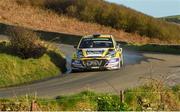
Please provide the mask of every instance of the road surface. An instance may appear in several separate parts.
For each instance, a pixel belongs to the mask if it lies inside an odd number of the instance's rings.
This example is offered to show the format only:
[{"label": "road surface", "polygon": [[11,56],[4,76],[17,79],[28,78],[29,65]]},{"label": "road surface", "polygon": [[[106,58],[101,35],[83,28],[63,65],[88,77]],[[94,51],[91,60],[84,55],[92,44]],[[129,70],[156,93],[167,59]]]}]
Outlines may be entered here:
[{"label": "road surface", "polygon": [[[0,97],[14,97],[22,95],[30,94],[31,95],[35,94],[40,97],[55,97],[59,95],[64,95],[76,93],[85,90],[90,90],[98,92],[103,92],[118,93],[116,92],[123,89],[132,88],[141,85],[146,82],[146,79],[151,77],[163,79],[165,80],[166,84],[172,85],[176,84],[180,84],[180,55],[159,54],[155,53],[140,53],[133,51],[129,51],[125,49],[124,51],[125,65],[121,70],[107,71],[82,72],[80,73],[68,73],[62,75],[64,76],[59,76],[55,78],[48,79],[44,81],[41,81],[26,85],[19,86],[17,87],[1,88],[0,91]],[[59,46],[66,55],[69,63],[70,59],[70,58],[74,50],[73,46],[60,44]],[[70,69],[69,65],[66,66],[68,67],[70,71]]]}]

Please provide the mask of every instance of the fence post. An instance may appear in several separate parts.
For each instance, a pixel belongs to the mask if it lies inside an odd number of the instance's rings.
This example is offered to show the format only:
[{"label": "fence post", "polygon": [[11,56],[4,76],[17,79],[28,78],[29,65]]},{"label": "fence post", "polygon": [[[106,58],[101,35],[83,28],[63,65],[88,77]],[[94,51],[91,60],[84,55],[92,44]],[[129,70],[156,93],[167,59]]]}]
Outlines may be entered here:
[{"label": "fence post", "polygon": [[37,107],[35,99],[34,101],[33,99],[31,103],[31,107],[30,111],[37,111]]},{"label": "fence post", "polygon": [[122,90],[120,90],[120,102],[123,103],[124,103],[124,91]]}]

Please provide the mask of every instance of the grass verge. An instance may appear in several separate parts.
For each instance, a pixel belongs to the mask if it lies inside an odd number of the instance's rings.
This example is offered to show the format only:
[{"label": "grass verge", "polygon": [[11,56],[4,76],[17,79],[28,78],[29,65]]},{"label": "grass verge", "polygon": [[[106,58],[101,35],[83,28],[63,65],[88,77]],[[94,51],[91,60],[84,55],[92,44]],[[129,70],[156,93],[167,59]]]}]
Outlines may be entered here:
[{"label": "grass verge", "polygon": [[4,87],[17,85],[27,83],[44,79],[56,76],[58,76],[60,73],[65,72],[65,60],[61,53],[60,52],[56,50],[57,51],[48,50],[44,55],[39,58],[35,58],[23,59],[17,56],[10,53],[10,49],[8,48],[8,44],[5,42],[0,44],[0,83],[0,87]]},{"label": "grass verge", "polygon": [[125,45],[121,45],[125,48],[126,48],[139,51],[146,52],[156,52],[161,53],[176,54],[180,54],[180,45],[165,45],[151,44],[140,45],[138,44],[123,44]]},{"label": "grass verge", "polygon": [[120,99],[119,95],[110,94],[106,93],[97,93],[89,91],[84,91],[80,93],[66,96],[58,96],[56,99],[38,98],[35,96],[26,96],[20,97],[13,99],[0,99],[0,110],[22,111],[26,110],[27,111],[31,110],[42,111],[67,111],[71,110],[92,111],[126,111],[150,111],[148,110],[155,111],[165,111],[163,110],[170,111],[176,111],[180,110],[179,106],[180,104],[180,86],[178,85],[171,88],[168,88],[163,85],[158,81],[159,82],[154,82],[137,88],[125,90],[124,93],[124,99],[123,103]]}]

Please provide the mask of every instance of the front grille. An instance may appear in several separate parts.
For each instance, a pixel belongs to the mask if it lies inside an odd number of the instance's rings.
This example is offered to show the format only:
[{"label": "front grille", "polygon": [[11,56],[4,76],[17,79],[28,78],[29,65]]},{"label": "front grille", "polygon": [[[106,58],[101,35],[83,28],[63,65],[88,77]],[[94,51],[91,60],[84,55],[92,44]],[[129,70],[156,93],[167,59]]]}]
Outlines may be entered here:
[{"label": "front grille", "polygon": [[104,67],[107,61],[106,59],[88,59],[90,60],[85,60],[83,61],[83,65],[86,67]]},{"label": "front grille", "polygon": [[87,55],[88,55],[101,54],[101,56],[104,52],[104,50],[99,50],[101,51],[86,51]]}]

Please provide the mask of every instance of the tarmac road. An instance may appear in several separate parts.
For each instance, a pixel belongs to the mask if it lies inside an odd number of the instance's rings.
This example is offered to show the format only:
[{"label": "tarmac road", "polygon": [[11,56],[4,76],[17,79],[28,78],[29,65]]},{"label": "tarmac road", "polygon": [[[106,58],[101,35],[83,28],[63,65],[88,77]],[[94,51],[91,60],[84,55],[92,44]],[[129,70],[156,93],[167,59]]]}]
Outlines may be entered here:
[{"label": "tarmac road", "polygon": [[[16,87],[2,88],[0,90],[0,97],[14,97],[22,95],[31,94],[35,94],[40,97],[55,97],[59,95],[67,94],[71,94],[79,92],[83,90],[92,90],[98,92],[104,92],[117,93],[119,90],[124,89],[135,87],[140,85],[146,82],[146,79],[151,77],[156,78],[164,79],[167,85],[168,84],[169,85],[180,84],[180,55],[159,54],[155,53],[141,53],[124,49],[124,53],[125,65],[122,69],[118,70],[110,71],[96,71],[92,72],[68,73],[64,74],[55,78],[48,79],[44,81],[40,81],[35,83],[20,86]],[[74,50],[73,46],[60,44],[59,46],[62,50],[67,56],[68,63],[69,61],[70,63],[70,58]],[[69,65],[67,65],[69,69],[70,72],[70,68]]]}]

